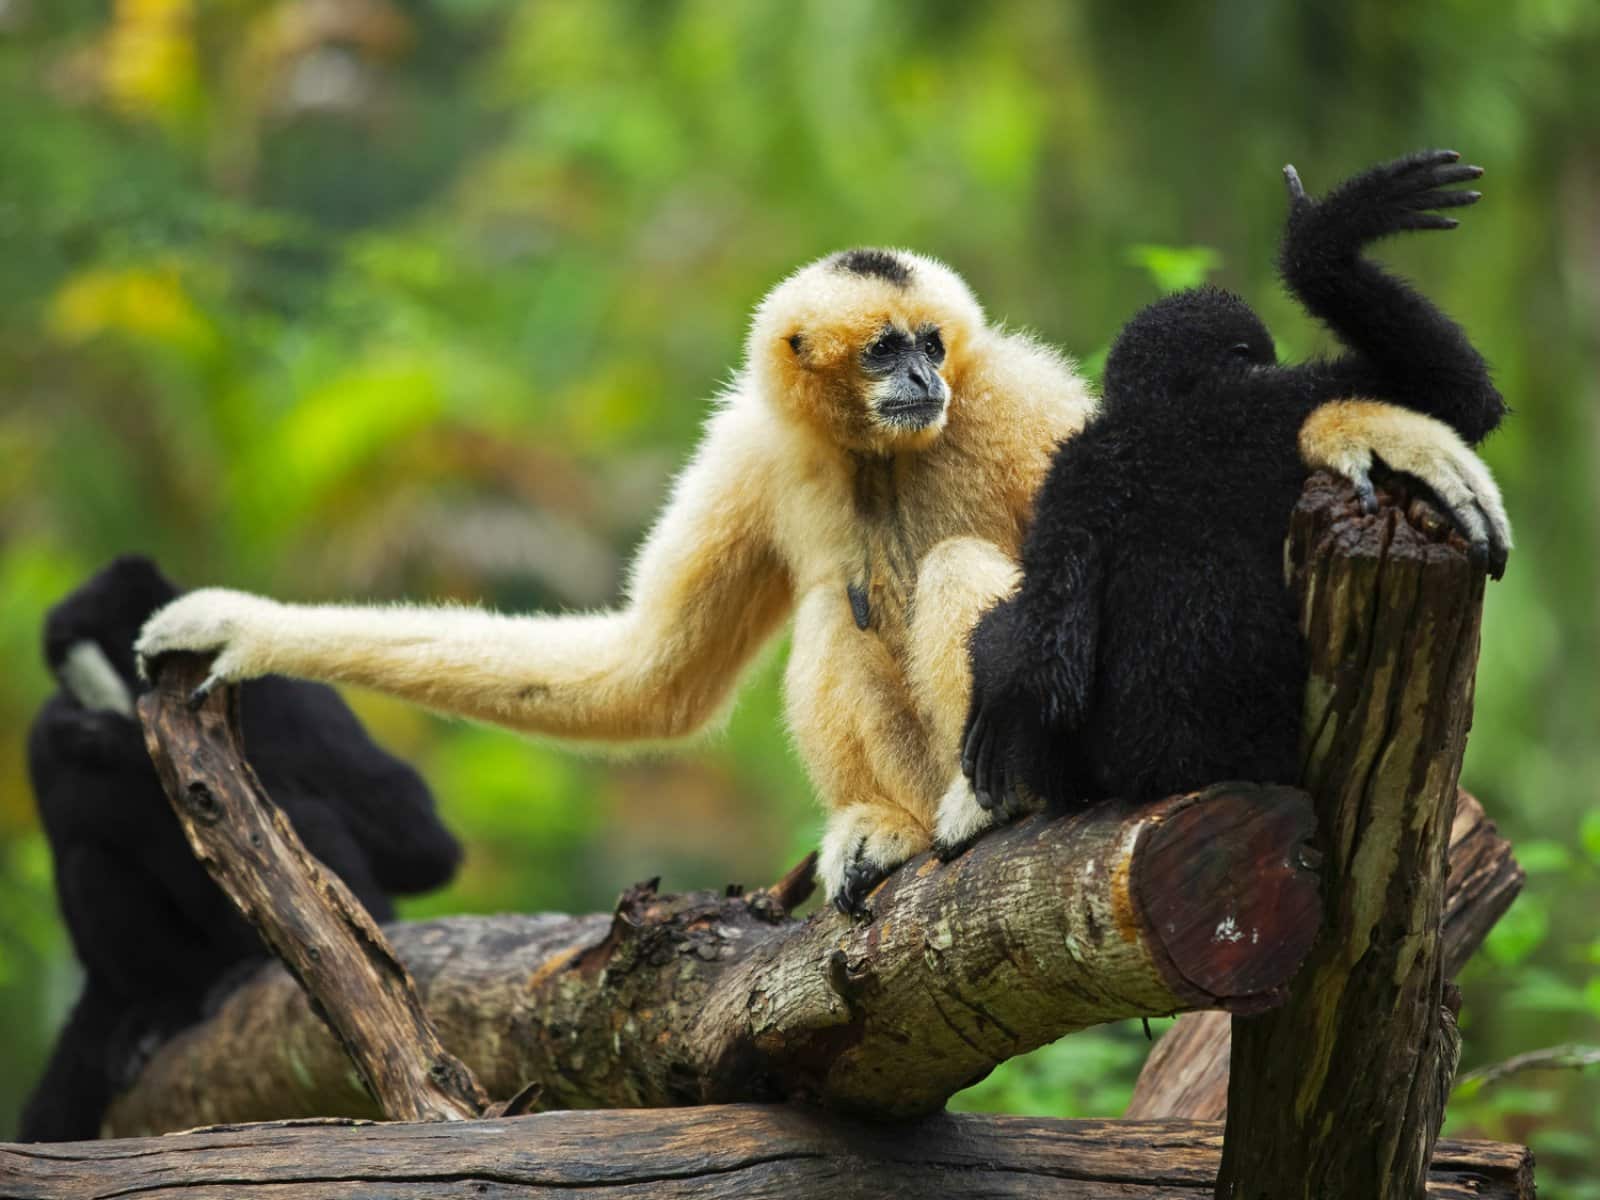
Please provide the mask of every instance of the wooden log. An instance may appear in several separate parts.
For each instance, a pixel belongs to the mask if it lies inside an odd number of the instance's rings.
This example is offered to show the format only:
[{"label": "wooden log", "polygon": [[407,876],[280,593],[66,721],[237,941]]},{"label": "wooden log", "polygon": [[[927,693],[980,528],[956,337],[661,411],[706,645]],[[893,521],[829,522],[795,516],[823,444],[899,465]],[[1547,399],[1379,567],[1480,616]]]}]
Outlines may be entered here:
[{"label": "wooden log", "polygon": [[[873,920],[856,922],[828,908],[800,923],[785,911],[800,895],[794,877],[774,892],[664,896],[645,884],[626,893],[613,916],[461,918],[388,928],[448,1048],[463,1058],[494,1097],[538,1082],[545,1108],[606,1108],[794,1098],[880,1117],[926,1115],[1002,1061],[1076,1029],[1112,1019],[1210,1007],[1252,1012],[1277,1001],[1319,924],[1316,878],[1303,857],[1311,828],[1307,797],[1291,788],[1228,785],[1135,808],[1112,806],[1057,820],[1032,818],[987,838],[956,861],[914,860],[872,894]],[[107,1131],[124,1136],[217,1122],[373,1113],[335,1041],[322,1029],[291,977],[269,968],[232,995],[212,1018],[165,1045],[110,1111]]]},{"label": "wooden log", "polygon": [[[1458,796],[1450,844],[1442,938],[1445,977],[1452,978],[1459,973],[1522,888],[1526,876],[1513,857],[1512,850],[1475,798],[1462,791]],[[1139,1120],[1174,1118],[1221,1120],[1226,1112],[1231,1036],[1231,1015],[1213,1010],[1184,1015],[1157,1041],[1140,1074],[1124,1117]]]},{"label": "wooden log", "polygon": [[[391,1118],[416,1121],[469,1119],[483,1112],[485,1098],[470,1070],[441,1044],[409,976],[369,914],[338,877],[313,859],[243,757],[236,688],[215,691],[195,708],[187,701],[210,670],[205,656],[169,655],[156,664],[154,687],[137,702],[151,757],[194,854],[290,971],[347,1054],[361,1080]],[[232,1061],[232,1070],[249,1070],[240,1060]]]},{"label": "wooden log", "polygon": [[1286,557],[1299,595],[1310,660],[1305,720],[1303,781],[1316,800],[1320,847],[1326,852],[1324,930],[1282,1009],[1234,1022],[1225,1146],[1216,1193],[1221,1200],[1408,1200],[1421,1196],[1455,1066],[1455,1022],[1444,1006],[1444,964],[1440,939],[1447,848],[1472,702],[1485,574],[1471,566],[1459,540],[1393,506],[1365,516],[1348,483],[1323,475],[1310,482],[1292,517]]},{"label": "wooden log", "polygon": [[[909,1125],[878,1125],[785,1106],[733,1105],[684,1109],[569,1112],[448,1124],[326,1125],[258,1125],[138,1140],[0,1146],[0,1193],[18,1200],[100,1200],[136,1194],[143,1200],[278,1200],[435,1200],[440,1197],[515,1198],[595,1196],[657,1200],[782,1197],[786,1200],[868,1200],[953,1195],[969,1200],[1009,1200],[1046,1195],[1071,1200],[1203,1200],[1213,1189],[1222,1139],[1219,1123],[1074,1121],[948,1113]],[[1437,1200],[1532,1200],[1531,1155],[1522,1147],[1477,1141],[1443,1141],[1436,1149],[1426,1195]]]}]

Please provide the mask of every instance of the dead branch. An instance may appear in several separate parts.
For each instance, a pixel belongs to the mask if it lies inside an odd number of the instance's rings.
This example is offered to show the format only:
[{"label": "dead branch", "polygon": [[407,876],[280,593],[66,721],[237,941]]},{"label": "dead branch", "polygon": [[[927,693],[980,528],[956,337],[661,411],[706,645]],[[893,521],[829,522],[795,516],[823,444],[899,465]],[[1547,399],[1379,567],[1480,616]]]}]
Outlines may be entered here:
[{"label": "dead branch", "polygon": [[485,1099],[470,1071],[441,1044],[406,971],[369,915],[340,879],[313,859],[244,759],[235,687],[213,692],[196,708],[187,700],[209,671],[208,659],[194,655],[170,655],[157,665],[155,685],[137,704],[149,751],[192,850],[221,888],[258,931],[308,995],[388,1117],[405,1120],[463,1120],[482,1113]]},{"label": "dead branch", "polygon": [[[724,1200],[776,1195],[792,1200],[890,1200],[955,1194],[975,1200],[1014,1200],[1045,1195],[1077,1200],[1201,1200],[1211,1194],[1219,1157],[1222,1127],[1217,1123],[1072,1121],[946,1113],[909,1125],[875,1124],[782,1106],[732,1105],[669,1110],[572,1112],[447,1124],[329,1125],[260,1125],[128,1141],[0,1146],[0,1193],[23,1200],[98,1200],[131,1195],[206,1200],[294,1197],[321,1200],[434,1200],[439,1197],[564,1198],[596,1196],[650,1200]],[[1434,1155],[1426,1195],[1433,1200],[1532,1200],[1531,1157],[1525,1148],[1486,1142],[1441,1141]]]}]

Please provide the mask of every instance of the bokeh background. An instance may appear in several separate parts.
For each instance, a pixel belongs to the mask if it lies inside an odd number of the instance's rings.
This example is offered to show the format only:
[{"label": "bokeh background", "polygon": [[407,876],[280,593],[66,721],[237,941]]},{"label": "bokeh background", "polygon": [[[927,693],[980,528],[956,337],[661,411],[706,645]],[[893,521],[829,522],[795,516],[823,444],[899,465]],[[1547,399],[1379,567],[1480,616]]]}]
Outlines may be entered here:
[{"label": "bokeh background", "polygon": [[[1454,145],[1488,168],[1484,199],[1455,234],[1409,238],[1386,253],[1463,322],[1487,354],[1516,413],[1485,451],[1505,489],[1519,540],[1506,580],[1491,588],[1466,781],[1517,844],[1530,886],[1465,978],[1465,1068],[1561,1042],[1600,1042],[1600,664],[1596,560],[1600,531],[1600,7],[1591,0],[1255,0],[1005,4],[679,0],[0,0],[0,782],[0,1136],[7,1134],[75,987],[23,766],[23,733],[50,685],[38,647],[42,611],[115,552],[145,550],[184,584],[228,584],[287,598],[444,597],[545,610],[603,605],[739,350],[747,311],[795,264],[852,243],[901,243],[944,257],[967,276],[992,313],[1069,349],[1093,370],[1119,323],[1162,290],[1209,276],[1259,305],[1288,356],[1314,352],[1322,338],[1279,292],[1270,267],[1284,206],[1278,167],[1293,159],[1314,190],[1363,165],[1422,145]],[[775,654],[756,673],[725,734],[677,758],[606,763],[359,695],[351,698],[389,746],[420,764],[470,851],[458,884],[408,912],[601,908],[630,881],[660,873],[671,888],[772,881],[814,843],[821,822],[780,725]],[[1531,1141],[1547,1196],[1596,1197],[1598,1073],[1523,1073],[1453,1102],[1450,1131]],[[1137,1024],[1081,1034],[1002,1069],[959,1102],[1037,1114],[1116,1115],[1147,1046]]]}]

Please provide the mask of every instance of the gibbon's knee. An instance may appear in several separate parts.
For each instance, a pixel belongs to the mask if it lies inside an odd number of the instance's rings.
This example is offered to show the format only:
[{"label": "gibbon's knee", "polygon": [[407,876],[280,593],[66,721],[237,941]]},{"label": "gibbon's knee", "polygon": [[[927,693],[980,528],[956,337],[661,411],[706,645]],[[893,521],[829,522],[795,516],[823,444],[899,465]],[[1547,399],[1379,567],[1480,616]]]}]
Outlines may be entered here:
[{"label": "gibbon's knee", "polygon": [[1019,578],[1018,564],[991,542],[977,537],[955,537],[939,542],[925,555],[919,567],[911,622],[909,675],[913,691],[933,729],[937,754],[953,763],[968,705],[971,682],[968,639],[981,614],[1015,589]]}]

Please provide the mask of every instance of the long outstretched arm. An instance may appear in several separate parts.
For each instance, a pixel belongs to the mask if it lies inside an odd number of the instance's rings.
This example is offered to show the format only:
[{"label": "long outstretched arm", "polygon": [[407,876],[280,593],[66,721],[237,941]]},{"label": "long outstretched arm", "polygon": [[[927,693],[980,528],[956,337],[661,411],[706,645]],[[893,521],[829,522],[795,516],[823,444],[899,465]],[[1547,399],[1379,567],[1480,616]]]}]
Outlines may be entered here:
[{"label": "long outstretched arm", "polygon": [[157,613],[142,630],[137,648],[142,661],[178,650],[218,652],[214,680],[233,680],[268,673],[365,686],[439,710],[553,737],[601,741],[655,740],[691,734],[715,715],[746,663],[786,616],[792,601],[790,579],[769,538],[770,495],[764,487],[760,445],[738,408],[719,412],[634,564],[628,602],[619,609],[598,614],[518,617],[465,608],[301,606],[218,589],[192,592]]},{"label": "long outstretched arm", "polygon": [[1459,164],[1455,151],[1433,150],[1407,156],[1354,177],[1319,200],[1308,197],[1293,166],[1284,168],[1291,206],[1278,264],[1285,282],[1310,313],[1324,321],[1354,353],[1320,366],[1337,377],[1337,394],[1393,399],[1444,421],[1474,445],[1496,427],[1505,411],[1503,399],[1491,381],[1488,367],[1460,328],[1416,289],[1360,255],[1365,245],[1404,230],[1454,229],[1458,222],[1433,210],[1472,205],[1481,197],[1477,191],[1451,190],[1449,185],[1480,177],[1482,168]]}]

